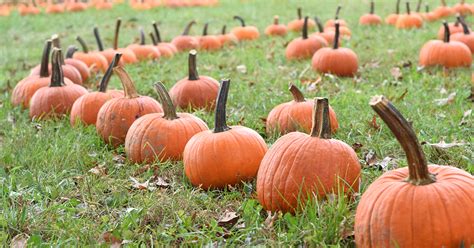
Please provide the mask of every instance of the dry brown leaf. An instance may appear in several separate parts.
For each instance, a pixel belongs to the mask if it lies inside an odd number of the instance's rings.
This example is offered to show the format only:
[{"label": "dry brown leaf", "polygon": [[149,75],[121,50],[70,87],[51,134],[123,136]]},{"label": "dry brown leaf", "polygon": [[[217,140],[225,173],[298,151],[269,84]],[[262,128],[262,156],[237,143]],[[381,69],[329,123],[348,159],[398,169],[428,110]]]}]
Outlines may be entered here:
[{"label": "dry brown leaf", "polygon": [[267,211],[267,217],[264,222],[264,224],[265,228],[270,229],[272,229],[275,221],[277,220],[279,216],[278,212],[272,213],[271,211]]},{"label": "dry brown leaf", "polygon": [[450,104],[454,102],[456,96],[456,92],[452,92],[454,93],[449,94],[447,98],[437,99],[433,101],[439,106],[442,106]]},{"label": "dry brown leaf", "polygon": [[454,147],[467,145],[465,144],[467,143],[461,142],[446,143],[445,141],[441,141],[438,143],[429,143],[427,142],[425,143],[432,147],[442,149],[448,149]]},{"label": "dry brown leaf", "polygon": [[377,157],[375,151],[371,150],[365,154],[364,159],[368,167],[369,166],[373,166],[377,161]]},{"label": "dry brown leaf", "polygon": [[170,188],[171,186],[166,180],[161,177],[155,177],[153,182],[153,186],[154,185],[160,188]]},{"label": "dry brown leaf", "polygon": [[466,111],[463,114],[463,116],[459,124],[460,126],[463,125],[467,124],[467,118],[471,115],[472,111],[472,109],[470,109]]},{"label": "dry brown leaf", "polygon": [[354,143],[352,145],[353,150],[357,152],[363,147],[363,144],[362,144],[358,142]]},{"label": "dry brown leaf", "polygon": [[104,163],[97,165],[89,170],[89,172],[95,175],[100,176],[106,176],[107,174],[107,168],[106,168]]},{"label": "dry brown leaf", "polygon": [[22,233],[17,235],[11,240],[10,248],[23,248],[27,247],[27,242],[29,238],[30,237],[26,234]]},{"label": "dry brown leaf", "polygon": [[130,179],[132,182],[132,187],[133,189],[144,190],[150,190],[150,191],[154,190],[154,187],[150,187],[150,185],[149,180],[145,181],[146,182],[141,183],[136,179],[132,177],[130,177]]},{"label": "dry brown leaf", "polygon": [[113,158],[113,162],[115,162],[117,164],[124,164],[126,159],[125,158],[123,155],[119,154],[115,155]]},{"label": "dry brown leaf", "polygon": [[238,216],[236,212],[226,210],[223,214],[218,220],[218,225],[222,227],[231,227],[235,225],[239,219],[239,214]]}]

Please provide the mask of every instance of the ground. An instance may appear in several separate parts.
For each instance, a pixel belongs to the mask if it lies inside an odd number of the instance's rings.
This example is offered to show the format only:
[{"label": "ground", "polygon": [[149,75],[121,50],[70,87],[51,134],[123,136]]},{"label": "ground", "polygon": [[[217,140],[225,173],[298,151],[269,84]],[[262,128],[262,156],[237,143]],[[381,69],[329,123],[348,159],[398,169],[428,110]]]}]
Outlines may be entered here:
[{"label": "ground", "polygon": [[[155,244],[236,245],[264,245],[353,246],[353,220],[358,198],[352,202],[337,197],[310,204],[296,215],[268,215],[261,207],[255,197],[255,181],[222,191],[205,191],[192,187],[183,174],[183,163],[156,163],[148,165],[133,164],[122,158],[123,148],[114,149],[105,145],[97,135],[94,127],[71,128],[68,118],[61,121],[31,122],[27,112],[11,106],[10,100],[11,90],[18,81],[27,75],[29,68],[39,63],[43,41],[56,32],[61,36],[63,46],[75,43],[75,35],[81,35],[93,46],[92,27],[98,26],[107,45],[111,44],[114,20],[121,16],[125,24],[120,39],[121,47],[131,43],[138,37],[137,28],[142,25],[150,32],[153,19],[161,23],[162,36],[168,40],[182,32],[185,23],[195,18],[199,25],[191,33],[200,34],[203,23],[210,22],[210,33],[217,33],[223,24],[238,25],[231,17],[237,14],[245,18],[249,25],[256,25],[262,32],[276,13],[284,23],[296,18],[296,7],[303,7],[305,15],[317,15],[324,20],[332,18],[337,2],[332,0],[316,1],[251,1],[223,0],[217,8],[157,9],[141,12],[133,11],[126,5],[117,6],[111,11],[89,10],[83,13],[21,17],[17,15],[0,19],[1,46],[0,69],[0,178],[1,189],[0,240],[5,247],[15,238],[28,237],[30,245],[90,245],[123,242],[134,246]],[[297,33],[284,38],[261,37],[258,41],[246,42],[218,52],[198,54],[199,73],[219,79],[231,78],[231,86],[228,107],[229,124],[246,126],[259,132],[270,146],[277,138],[266,136],[263,119],[275,105],[292,99],[287,89],[290,81],[303,89],[307,99],[326,95],[337,114],[341,128],[334,137],[355,147],[363,168],[361,192],[384,172],[372,163],[379,163],[385,157],[392,157],[399,168],[407,165],[404,154],[393,136],[379,118],[373,122],[374,113],[368,104],[371,96],[383,94],[388,97],[411,122],[431,163],[456,166],[474,174],[473,143],[474,131],[472,117],[468,111],[474,106],[466,99],[470,94],[471,76],[469,68],[446,72],[439,68],[418,70],[418,52],[425,42],[436,37],[440,22],[428,23],[421,30],[402,31],[390,26],[362,27],[357,24],[360,15],[368,11],[368,1],[342,1],[344,8],[340,16],[349,22],[354,37],[342,43],[359,54],[360,74],[354,79],[342,79],[319,75],[311,70],[309,61],[287,62],[284,56],[284,47]],[[127,67],[141,94],[157,97],[152,86],[155,81],[163,81],[168,88],[187,74],[187,54],[181,54],[172,58]],[[161,177],[169,184],[143,190],[134,189],[131,177],[143,183],[153,176]],[[376,1],[376,12],[385,17],[394,10],[394,1]],[[463,144],[447,149],[437,148],[428,144],[443,142]],[[213,114],[200,111],[195,113],[213,127]],[[446,99],[452,93],[451,100],[445,104],[435,99]],[[119,87],[119,81],[114,77],[111,87]],[[440,1],[430,0],[431,8]],[[222,219],[226,212],[230,220]]]}]

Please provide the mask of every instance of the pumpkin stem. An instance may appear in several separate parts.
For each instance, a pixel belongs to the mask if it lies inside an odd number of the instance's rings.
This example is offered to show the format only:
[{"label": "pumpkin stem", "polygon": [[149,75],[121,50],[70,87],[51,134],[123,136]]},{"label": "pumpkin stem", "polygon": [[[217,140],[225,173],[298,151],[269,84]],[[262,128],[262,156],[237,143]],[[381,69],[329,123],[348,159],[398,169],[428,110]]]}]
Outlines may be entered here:
[{"label": "pumpkin stem", "polygon": [[374,14],[374,3],[372,0],[370,3],[370,14]]},{"label": "pumpkin stem", "polygon": [[341,4],[340,6],[339,4],[336,10],[335,18],[333,19],[338,20],[339,19],[339,15],[342,8]]},{"label": "pumpkin stem", "polygon": [[460,22],[463,28],[463,32],[465,35],[469,35],[471,33],[468,26],[467,25],[465,21],[461,18],[460,17]]},{"label": "pumpkin stem", "polygon": [[121,24],[121,18],[118,18],[116,22],[115,32],[114,36],[113,45],[113,49],[116,50],[118,49],[118,41],[119,35]]},{"label": "pumpkin stem", "polygon": [[273,19],[273,24],[275,25],[279,25],[279,16],[275,15]]},{"label": "pumpkin stem", "polygon": [[297,12],[298,20],[301,20],[302,18],[302,9],[300,6],[298,9],[297,7]]},{"label": "pumpkin stem", "polygon": [[441,0],[441,5],[445,7],[446,5],[446,1],[445,0]]},{"label": "pumpkin stem", "polygon": [[335,24],[335,37],[333,45],[333,49],[337,49],[339,48],[339,44],[340,30],[340,24],[341,23],[337,22]]},{"label": "pumpkin stem", "polygon": [[302,30],[302,38],[304,39],[308,39],[308,17],[307,15],[304,19],[304,22]]},{"label": "pumpkin stem", "polygon": [[446,21],[443,21],[444,31],[445,31],[444,34],[444,41],[445,43],[449,43],[450,41],[450,32],[448,24]]},{"label": "pumpkin stem", "polygon": [[316,97],[314,101],[313,114],[313,120],[311,132],[311,137],[317,137],[323,139],[331,139],[331,131],[329,113],[329,104],[327,98]]},{"label": "pumpkin stem", "polygon": [[139,28],[140,36],[140,45],[146,45],[145,35],[144,31],[142,27]]},{"label": "pumpkin stem", "polygon": [[322,24],[320,19],[318,17],[314,17],[314,19],[317,25],[319,32],[322,33],[324,32],[324,28]]},{"label": "pumpkin stem", "polygon": [[189,34],[190,30],[193,25],[197,23],[193,20],[194,21],[189,22],[186,26],[182,34],[184,36],[190,35]]},{"label": "pumpkin stem", "polygon": [[153,33],[151,32],[150,31],[149,35],[151,39],[154,46],[157,46],[158,44],[158,42],[157,42],[155,37]]},{"label": "pumpkin stem", "polygon": [[458,14],[456,14],[456,20],[454,24],[457,28],[458,27],[460,23],[460,15]]},{"label": "pumpkin stem", "polygon": [[162,41],[159,29],[157,24],[155,21],[152,23],[155,34],[156,38],[155,36],[157,42],[159,43],[163,42]]},{"label": "pumpkin stem", "polygon": [[174,120],[179,118],[177,115],[175,106],[174,106],[172,101],[165,87],[162,83],[163,82],[157,82],[155,85],[155,89],[159,95],[160,101],[162,105],[164,114],[163,117],[164,118],[168,120]]},{"label": "pumpkin stem", "polygon": [[230,81],[229,79],[225,79],[221,81],[221,83],[218,95],[215,113],[215,127],[213,131],[215,133],[223,132],[231,129],[227,126],[226,119],[226,106],[228,95],[230,85]]},{"label": "pumpkin stem", "polygon": [[226,27],[228,26],[224,25],[223,26],[221,32],[222,35],[225,35],[226,33]]},{"label": "pumpkin stem", "polygon": [[131,99],[140,97],[139,96],[137,92],[133,81],[128,74],[124,69],[122,66],[118,66],[113,69],[113,70],[119,78],[121,80],[125,95],[125,97]]},{"label": "pumpkin stem", "polygon": [[203,29],[202,37],[203,36],[207,36],[208,34],[208,27],[209,23],[205,23]]},{"label": "pumpkin stem", "polygon": [[[58,35],[57,34],[53,34],[55,35],[52,35],[51,40],[52,40],[52,44],[53,48],[61,48],[60,44],[60,40]],[[62,56],[58,59],[60,59],[60,63],[61,65],[65,65],[64,57]]]},{"label": "pumpkin stem", "polygon": [[233,18],[234,20],[238,20],[241,24],[242,27],[245,27],[246,26],[245,22],[243,18],[239,16],[234,16]]},{"label": "pumpkin stem", "polygon": [[49,63],[49,58],[51,50],[52,41],[51,40],[47,40],[45,43],[43,50],[40,66],[40,78],[49,77],[49,67],[48,69]]},{"label": "pumpkin stem", "polygon": [[188,63],[188,79],[191,80],[199,80],[199,76],[197,70],[196,60],[197,52],[196,50],[192,50],[189,52]]},{"label": "pumpkin stem", "polygon": [[77,51],[77,47],[73,45],[72,45],[70,46],[69,46],[66,52],[66,58],[71,59],[69,58],[73,58],[74,53]]},{"label": "pumpkin stem", "polygon": [[94,27],[93,30],[93,31],[96,41],[98,48],[99,51],[104,51],[104,47],[100,36],[98,27]]},{"label": "pumpkin stem", "polygon": [[390,101],[383,96],[374,96],[370,102],[370,105],[386,124],[390,129],[404,150],[408,161],[409,176],[406,181],[415,185],[425,185],[433,183],[436,181],[436,177],[429,172],[425,156],[411,125],[393,105]]},{"label": "pumpkin stem", "polygon": [[99,92],[104,92],[104,94],[107,90],[108,85],[111,77],[113,73],[113,70],[118,64],[122,55],[121,53],[116,53],[112,62],[107,69],[105,73],[100,82],[99,87]]},{"label": "pumpkin stem", "polygon": [[410,7],[410,3],[408,2],[406,2],[406,10],[408,15],[412,14],[411,13]]},{"label": "pumpkin stem", "polygon": [[51,79],[49,87],[60,87],[64,85],[65,85],[62,67],[60,63],[60,57],[62,57],[62,54],[61,49],[57,48],[53,48],[52,55],[52,70]]},{"label": "pumpkin stem", "polygon": [[76,39],[80,44],[84,53],[88,53],[89,51],[88,47],[85,41],[79,36],[77,36]]},{"label": "pumpkin stem", "polygon": [[395,12],[397,15],[400,14],[400,4],[401,0],[397,0],[396,7],[396,12]]},{"label": "pumpkin stem", "polygon": [[305,100],[303,93],[299,90],[297,86],[291,83],[290,84],[289,91],[290,91],[292,95],[295,102],[304,102]]},{"label": "pumpkin stem", "polygon": [[428,13],[430,12],[429,4],[425,4],[425,12]]},{"label": "pumpkin stem", "polygon": [[416,10],[417,13],[420,13],[422,2],[422,0],[418,0]]}]

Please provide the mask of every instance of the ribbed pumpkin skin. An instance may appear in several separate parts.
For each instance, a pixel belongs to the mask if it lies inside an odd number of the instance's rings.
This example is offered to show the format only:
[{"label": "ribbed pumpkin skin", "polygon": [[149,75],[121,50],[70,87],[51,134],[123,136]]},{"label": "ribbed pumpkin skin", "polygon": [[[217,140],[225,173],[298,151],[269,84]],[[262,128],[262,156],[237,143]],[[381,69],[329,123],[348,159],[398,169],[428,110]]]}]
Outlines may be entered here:
[{"label": "ribbed pumpkin skin", "polygon": [[392,14],[388,15],[385,19],[385,23],[391,25],[395,25],[399,16],[401,15],[398,14]]},{"label": "ribbed pumpkin skin", "polygon": [[428,66],[441,65],[447,68],[462,67],[470,67],[472,62],[472,57],[470,49],[464,44],[456,41],[452,41],[448,43],[442,41],[436,40],[431,40],[425,44],[422,48],[420,52],[419,60],[419,64],[423,66]]},{"label": "ribbed pumpkin skin", "polygon": [[238,43],[238,39],[234,34],[230,33],[228,34],[226,34],[218,35],[218,38],[222,45],[223,46],[230,44],[234,44]]},{"label": "ribbed pumpkin skin", "polygon": [[267,147],[264,140],[258,133],[251,129],[240,126],[233,126],[230,130],[218,133],[212,133],[212,131],[205,131],[197,134],[190,139],[184,150],[183,159],[186,175],[194,186],[199,186],[204,189],[219,188],[223,188],[229,185],[234,185],[244,181],[250,180],[256,176],[261,161],[267,151]]},{"label": "ribbed pumpkin skin", "polygon": [[459,33],[457,33],[452,35],[451,34],[450,39],[453,41],[457,41],[462,43],[469,47],[471,54],[474,54],[474,35],[473,33],[469,34]]},{"label": "ribbed pumpkin skin", "polygon": [[[350,38],[352,34],[351,30],[348,27],[344,26],[341,25],[340,28],[340,32],[341,36],[344,36]],[[324,30],[325,34],[326,32],[330,32],[334,33],[335,32],[335,28],[333,27],[328,27],[324,28]]]},{"label": "ribbed pumpkin skin", "polygon": [[184,148],[188,141],[196,134],[202,131],[208,130],[207,125],[200,119],[191,114],[183,113],[178,113],[178,119],[170,120],[164,119],[162,113],[148,114],[140,118],[132,124],[127,134],[125,144],[125,150],[128,158],[133,162],[137,163],[148,162],[152,162],[158,159],[162,161],[170,160],[174,161],[178,161],[182,159]]},{"label": "ribbed pumpkin skin", "polygon": [[[334,31],[328,31],[326,32],[320,32],[314,33],[310,36],[317,36],[323,38],[329,44],[333,44],[334,42],[335,35]],[[341,43],[341,40],[338,42]]]},{"label": "ribbed pumpkin skin", "polygon": [[81,86],[75,84],[71,84],[60,87],[45,87],[38,89],[31,99],[30,104],[30,118],[40,118],[42,119],[57,118],[69,113],[71,109],[74,102],[81,96],[87,93],[87,90]]},{"label": "ribbed pumpkin skin", "polygon": [[178,51],[186,51],[199,48],[199,39],[193,36],[190,36],[186,35],[184,36],[178,36],[173,39],[171,43],[176,47]]},{"label": "ribbed pumpkin skin", "polygon": [[97,120],[97,116],[100,109],[105,103],[113,98],[123,97],[123,92],[117,91],[108,91],[107,93],[101,92],[92,92],[84,95],[77,99],[74,103],[71,110],[70,122],[73,126],[79,123],[86,125],[95,125]]},{"label": "ribbed pumpkin skin", "polygon": [[204,108],[209,110],[213,108],[215,103],[219,88],[219,83],[215,79],[205,76],[199,76],[199,80],[189,80],[187,77],[179,81],[170,89],[169,94],[175,106],[184,109],[190,107],[194,109],[200,109]]},{"label": "ribbed pumpkin skin", "polygon": [[[353,76],[357,73],[358,67],[358,58],[356,54],[351,50],[347,48],[340,48],[336,49],[328,48],[322,48],[315,53],[312,59],[312,68],[322,73],[330,73],[338,76],[349,77]],[[345,63],[341,63],[342,60]]]},{"label": "ribbed pumpkin skin", "polygon": [[361,168],[357,156],[351,147],[340,141],[332,139],[322,139],[298,132],[294,132],[281,137],[269,150],[263,159],[260,166],[257,179],[257,193],[258,199],[263,207],[267,210],[274,211],[293,212],[311,196],[315,193],[322,198],[327,194],[341,192],[350,193],[359,191],[360,172]]},{"label": "ribbed pumpkin skin", "polygon": [[205,36],[201,36],[199,39],[199,48],[202,50],[214,51],[219,49],[222,48],[222,44],[217,36],[211,35],[207,35]]},{"label": "ribbed pumpkin skin", "polygon": [[248,26],[244,27],[236,27],[232,29],[232,32],[239,41],[242,40],[253,40],[258,39],[260,35],[258,29],[255,27],[251,26]]},{"label": "ribbed pumpkin skin", "polygon": [[321,37],[317,36],[311,36],[306,39],[298,38],[294,40],[289,43],[286,49],[286,58],[290,60],[295,59],[303,59],[312,58],[315,52],[324,47],[328,46],[326,40]]},{"label": "ribbed pumpkin skin", "polygon": [[[12,102],[14,106],[20,106],[24,109],[28,108],[31,99],[35,92],[39,89],[44,87],[48,87],[51,81],[51,77],[46,77],[42,78],[38,76],[31,76],[23,80],[18,83],[13,90],[12,95]],[[64,78],[65,84],[73,84],[73,82],[66,78]]]},{"label": "ribbed pumpkin skin", "polygon": [[[281,134],[285,134],[290,132],[299,131],[303,131],[306,133],[310,133],[312,126],[312,113],[314,106],[314,101],[295,102],[294,100],[289,102],[281,104],[272,109],[267,118],[266,125],[266,129],[268,133],[272,133],[277,131]],[[333,109],[329,106],[329,112],[331,128],[332,133],[335,133],[339,126],[337,119],[336,114]]]},{"label": "ribbed pumpkin skin", "polygon": [[375,14],[367,14],[360,17],[359,24],[364,25],[378,25],[382,23],[382,21],[381,17]]},{"label": "ribbed pumpkin skin", "polygon": [[136,98],[115,98],[105,103],[100,109],[97,117],[96,128],[98,133],[106,143],[108,143],[116,147],[124,143],[127,132],[130,127],[135,120],[146,114],[162,112],[161,106],[155,99],[145,96],[141,96]]},{"label": "ribbed pumpkin skin", "polygon": [[355,219],[355,239],[358,247],[404,247],[408,248],[441,247],[453,248],[462,247],[460,242],[464,240],[464,247],[471,247],[474,243],[474,177],[466,172],[456,168],[448,166],[430,165],[429,172],[436,174],[437,182],[422,186],[415,186],[404,181],[409,176],[407,167],[385,173],[368,188],[362,197],[357,208],[357,213]]},{"label": "ribbed pumpkin skin", "polygon": [[399,15],[395,24],[396,28],[403,29],[421,28],[423,24],[423,21],[421,17],[417,15],[409,14],[402,14],[404,15]]},{"label": "ribbed pumpkin skin", "polygon": [[108,64],[107,60],[102,54],[95,52],[87,53],[76,52],[73,56],[74,59],[77,59],[83,62],[90,68],[95,71],[100,71],[104,72],[107,70]]},{"label": "ribbed pumpkin skin", "polygon": [[89,79],[90,75],[90,73],[89,69],[85,63],[79,60],[75,59],[65,59],[65,63],[72,66],[76,68],[80,74],[83,82],[85,82]]},{"label": "ribbed pumpkin skin", "polygon": [[[66,78],[70,79],[73,83],[81,85],[83,84],[83,79],[78,69],[77,69],[72,65],[67,64],[62,66],[63,74]],[[31,69],[30,75],[40,75],[40,65],[38,65]],[[51,73],[51,65],[48,65],[48,69],[50,75]]]}]

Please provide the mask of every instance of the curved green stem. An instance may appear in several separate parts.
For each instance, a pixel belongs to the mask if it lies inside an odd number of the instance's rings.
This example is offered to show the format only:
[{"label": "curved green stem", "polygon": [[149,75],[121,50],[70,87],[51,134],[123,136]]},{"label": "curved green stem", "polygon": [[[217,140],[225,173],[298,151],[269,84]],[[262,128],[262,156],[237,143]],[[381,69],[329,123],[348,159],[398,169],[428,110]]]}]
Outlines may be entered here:
[{"label": "curved green stem", "polygon": [[47,77],[49,77],[49,57],[51,52],[52,42],[51,40],[47,40],[45,43],[43,50],[40,66],[40,75],[38,75],[42,78]]},{"label": "curved green stem", "polygon": [[191,80],[199,80],[199,76],[197,70],[197,64],[196,62],[197,52],[196,50],[192,50],[189,52],[188,63],[188,79]]},{"label": "curved green stem", "polygon": [[159,96],[161,104],[162,105],[164,114],[163,117],[164,118],[168,120],[174,120],[179,118],[176,113],[176,109],[169,95],[167,90],[163,84],[161,83],[163,82],[157,82],[155,85],[155,89],[157,92]]},{"label": "curved green stem", "polygon": [[340,19],[339,18],[339,15],[342,8],[341,4],[340,6],[339,4],[336,10],[335,19],[336,20]]},{"label": "curved green stem", "polygon": [[463,28],[463,32],[465,35],[469,35],[470,33],[469,27],[468,27],[466,23],[463,19],[462,17],[458,17],[458,20],[461,24]]},{"label": "curved green stem", "polygon": [[408,15],[410,15],[411,14],[410,3],[408,2],[406,2],[406,10]]},{"label": "curved green stem", "polygon": [[321,98],[319,97],[314,99],[313,115],[313,119],[312,128],[310,133],[311,137],[315,137],[323,139],[331,139],[331,131],[329,113],[329,103],[327,98]]},{"label": "curved green stem", "polygon": [[246,26],[245,22],[243,18],[239,16],[234,16],[233,18],[234,20],[238,20],[241,24],[242,27],[245,27]]},{"label": "curved green stem", "polygon": [[400,4],[401,0],[397,0],[396,7],[396,13],[397,15],[400,14]]},{"label": "curved green stem", "polygon": [[208,27],[209,23],[205,23],[203,29],[202,37],[203,36],[207,36],[208,34]]},{"label": "curved green stem", "polygon": [[107,90],[108,85],[111,77],[113,73],[113,69],[119,64],[120,59],[122,55],[121,53],[116,53],[112,62],[107,69],[105,73],[100,82],[99,87],[99,92],[104,92],[104,94]]},{"label": "curved green stem", "polygon": [[93,31],[95,39],[96,39],[96,41],[98,48],[99,51],[104,51],[104,47],[101,39],[98,27],[94,27]]},{"label": "curved green stem", "polygon": [[428,13],[430,12],[429,4],[425,4],[425,12]]},{"label": "curved green stem", "polygon": [[226,27],[228,26],[224,25],[223,26],[221,32],[222,35],[225,35],[226,33]]},{"label": "curved green stem", "polygon": [[216,108],[215,113],[215,127],[213,131],[215,133],[224,132],[231,129],[227,126],[226,119],[226,106],[228,95],[230,84],[230,80],[228,79],[224,79],[221,83],[217,100]]},{"label": "curved green stem", "polygon": [[370,3],[370,14],[374,14],[374,6],[375,8],[374,3],[372,0]]},{"label": "curved green stem", "polygon": [[420,13],[421,10],[422,0],[418,0],[416,10],[417,13]]}]

